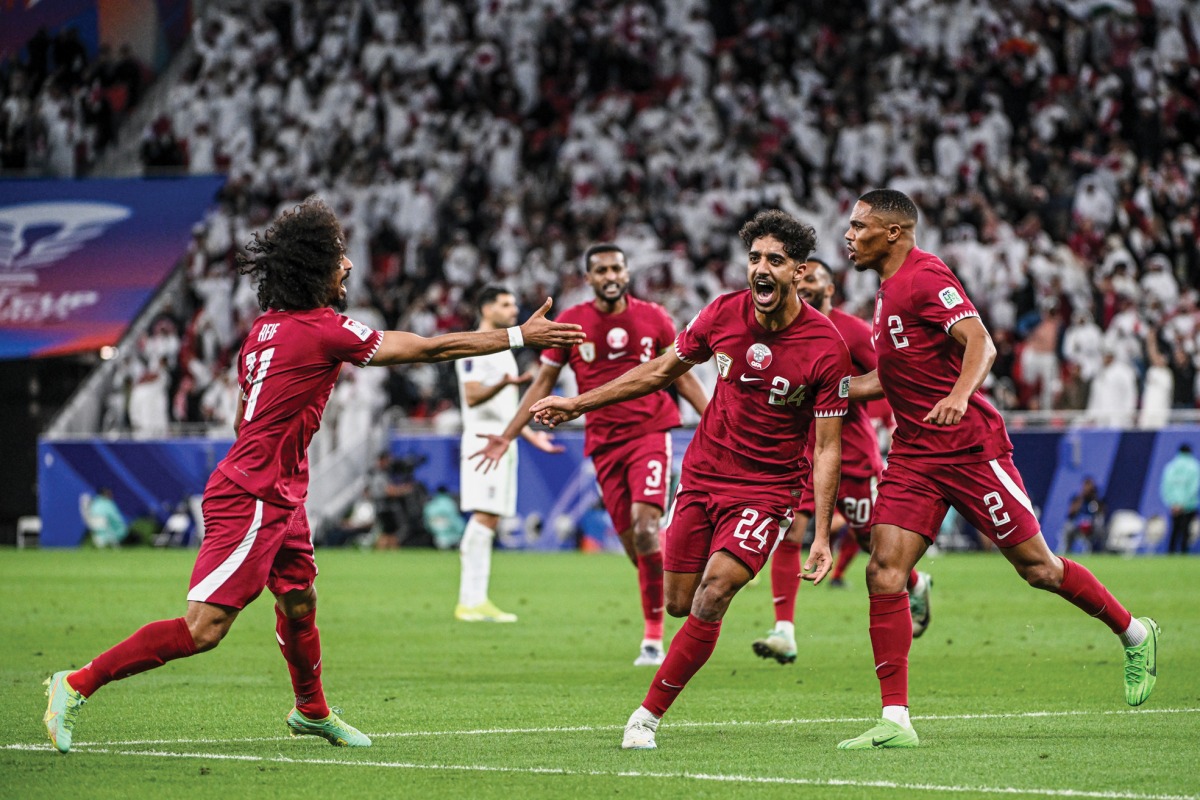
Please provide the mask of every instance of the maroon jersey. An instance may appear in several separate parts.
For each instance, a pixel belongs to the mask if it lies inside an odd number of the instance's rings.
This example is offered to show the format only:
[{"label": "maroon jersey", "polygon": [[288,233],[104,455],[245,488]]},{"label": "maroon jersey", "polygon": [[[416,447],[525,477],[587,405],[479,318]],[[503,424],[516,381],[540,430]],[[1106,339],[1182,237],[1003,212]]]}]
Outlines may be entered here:
[{"label": "maroon jersey", "polygon": [[306,498],[308,483],[307,448],[319,425],[343,361],[365,367],[381,344],[384,335],[329,308],[300,311],[267,311],[255,321],[241,348],[238,368],[244,408],[236,441],[218,469],[249,494],[276,505],[291,507],[301,505]]},{"label": "maroon jersey", "polygon": [[[658,356],[675,339],[675,326],[665,309],[656,304],[628,296],[624,312],[611,314],[601,312],[593,302],[582,303],[565,310],[555,321],[581,325],[587,339],[569,350],[559,348],[542,351],[541,361],[558,368],[568,363],[576,375],[579,393],[583,393],[611,381],[633,368]],[[679,409],[667,391],[657,391],[643,397],[626,401],[587,413],[585,420],[585,456],[601,447],[635,438],[647,433],[663,431],[680,426]]]},{"label": "maroon jersey", "polygon": [[762,485],[790,489],[797,497],[807,470],[802,462],[813,417],[843,416],[847,410],[850,364],[847,348],[830,319],[804,303],[797,318],[783,330],[769,332],[757,322],[749,289],[717,297],[676,338],[675,352],[686,363],[701,363],[715,356],[718,375],[716,389],[684,458],[682,483],[689,489],[722,494],[746,485]]},{"label": "maroon jersey", "polygon": [[898,271],[880,285],[875,306],[873,333],[880,383],[898,421],[890,454],[924,458],[935,463],[990,461],[1013,449],[1000,414],[977,390],[970,398],[968,410],[957,425],[943,427],[922,421],[935,405],[950,394],[961,372],[964,349],[950,334],[951,327],[962,319],[979,316],[956,277],[938,257],[914,248]]},{"label": "maroon jersey", "polygon": [[[841,473],[843,477],[865,479],[878,476],[882,473],[883,463],[875,427],[868,412],[867,403],[851,403],[843,423],[842,434],[842,464]],[[849,351],[853,374],[865,374],[877,368],[877,361],[871,337],[871,328],[869,324],[853,315],[835,308],[829,313],[829,318],[843,339]],[[811,461],[814,450],[814,441],[811,435],[804,455]]]}]

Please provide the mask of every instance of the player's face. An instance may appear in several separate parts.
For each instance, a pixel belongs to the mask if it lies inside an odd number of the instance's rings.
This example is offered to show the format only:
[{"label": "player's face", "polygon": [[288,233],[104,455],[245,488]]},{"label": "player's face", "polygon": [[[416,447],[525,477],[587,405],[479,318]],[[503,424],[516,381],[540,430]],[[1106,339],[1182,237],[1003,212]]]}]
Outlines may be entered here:
[{"label": "player's face", "polygon": [[806,262],[793,259],[786,254],[783,243],[773,236],[769,235],[753,240],[748,253],[748,284],[752,292],[753,303],[757,312],[768,316],[784,308],[790,298],[798,297],[798,286],[806,271]]},{"label": "player's face", "polygon": [[352,262],[343,254],[332,278],[330,305],[338,311],[345,311],[347,307],[347,291],[346,282],[353,267]]},{"label": "player's face", "polygon": [[888,234],[888,227],[883,219],[874,213],[872,207],[860,201],[856,203],[852,211],[848,229],[844,235],[848,256],[857,271],[879,270],[889,251]]},{"label": "player's face", "polygon": [[629,278],[624,255],[615,251],[608,251],[595,254],[589,260],[586,279],[593,290],[597,299],[614,305],[623,298],[628,289]]},{"label": "player's face", "polygon": [[484,306],[482,310],[482,316],[493,328],[506,328],[515,325],[518,315],[518,307],[514,296],[510,294],[499,294],[494,301]]},{"label": "player's face", "polygon": [[808,262],[807,269],[799,284],[799,296],[806,302],[824,313],[826,303],[831,301],[834,288],[831,278],[827,270],[818,263],[814,262]]}]

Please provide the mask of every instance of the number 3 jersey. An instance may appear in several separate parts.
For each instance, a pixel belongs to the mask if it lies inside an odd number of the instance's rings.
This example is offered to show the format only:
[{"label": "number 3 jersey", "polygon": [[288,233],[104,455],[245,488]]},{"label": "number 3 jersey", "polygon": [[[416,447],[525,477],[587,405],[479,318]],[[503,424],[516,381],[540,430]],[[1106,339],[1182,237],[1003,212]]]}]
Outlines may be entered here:
[{"label": "number 3 jersey", "polygon": [[831,320],[805,303],[794,321],[782,330],[768,331],[757,322],[749,289],[717,297],[676,337],[675,354],[687,363],[700,363],[715,357],[718,375],[715,391],[683,460],[686,488],[725,494],[740,486],[757,485],[789,490],[798,495],[808,470],[802,459],[813,418],[846,415],[851,361],[846,345]]},{"label": "number 3 jersey", "polygon": [[957,425],[942,427],[923,421],[936,404],[950,394],[961,372],[964,347],[949,334],[952,326],[963,319],[980,316],[951,270],[935,255],[913,248],[901,268],[891,277],[881,283],[875,305],[873,333],[880,383],[898,421],[890,452],[892,456],[919,457],[938,463],[990,461],[1013,449],[1000,415],[978,390],[970,397],[967,411]]},{"label": "number 3 jersey", "polygon": [[382,343],[383,334],[327,308],[299,311],[267,311],[255,321],[242,345],[239,358],[238,377],[244,407],[236,441],[218,469],[248,493],[268,503],[288,507],[300,506],[306,500],[308,483],[307,447],[317,430],[343,361],[365,367]]}]

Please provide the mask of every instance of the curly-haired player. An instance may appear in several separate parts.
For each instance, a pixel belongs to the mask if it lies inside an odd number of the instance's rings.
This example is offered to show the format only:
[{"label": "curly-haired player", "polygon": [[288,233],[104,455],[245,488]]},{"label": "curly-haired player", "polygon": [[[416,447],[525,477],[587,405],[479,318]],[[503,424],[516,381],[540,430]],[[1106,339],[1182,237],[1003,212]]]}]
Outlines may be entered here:
[{"label": "curly-haired player", "polygon": [[442,361],[497,352],[527,343],[541,347],[571,346],[583,337],[577,326],[546,321],[549,300],[523,326],[484,332],[457,333],[427,338],[404,332],[376,331],[333,310],[345,307],[347,278],[353,266],[346,257],[340,225],[332,211],[319,199],[312,198],[280,216],[262,236],[256,236],[239,262],[241,271],[257,280],[261,314],[243,342],[238,361],[241,392],[234,445],[210,477],[203,498],[205,535],[191,576],[185,616],[149,623],[78,670],[57,672],[47,681],[49,702],[43,721],[53,745],[64,754],[70,749],[74,728],[83,703],[104,685],[216,647],[243,608],[267,588],[275,598],[277,638],[291,675],[296,704],[285,722],[294,735],[317,735],[338,746],[370,746],[370,738],[340,719],[327,705],[321,682],[322,655],[315,618],[317,597],[314,582],[317,572],[304,504],[308,485],[307,450],[344,361],[360,367]]}]

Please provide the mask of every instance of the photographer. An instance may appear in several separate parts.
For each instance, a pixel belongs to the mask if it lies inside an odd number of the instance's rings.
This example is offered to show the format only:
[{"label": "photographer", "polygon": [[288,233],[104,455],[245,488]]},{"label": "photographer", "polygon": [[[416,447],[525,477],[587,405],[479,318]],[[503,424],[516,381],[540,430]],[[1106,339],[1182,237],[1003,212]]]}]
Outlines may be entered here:
[{"label": "photographer", "polygon": [[426,456],[416,454],[393,458],[385,452],[379,455],[375,471],[369,480],[369,490],[376,507],[376,515],[380,532],[375,544],[376,549],[396,549],[402,546],[431,546],[431,539],[424,527],[422,516],[423,508],[428,498],[428,492],[425,486],[414,477],[415,469],[426,461]]}]

